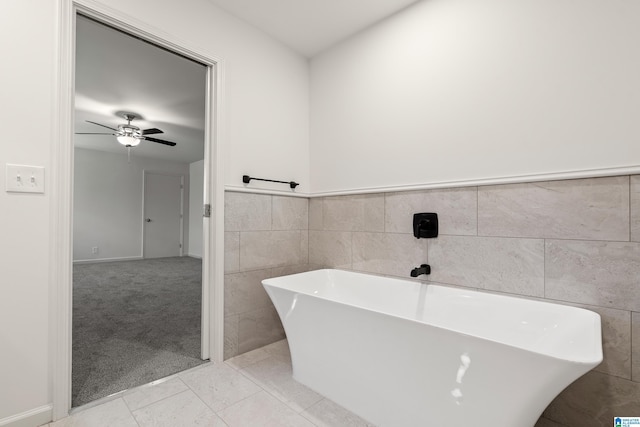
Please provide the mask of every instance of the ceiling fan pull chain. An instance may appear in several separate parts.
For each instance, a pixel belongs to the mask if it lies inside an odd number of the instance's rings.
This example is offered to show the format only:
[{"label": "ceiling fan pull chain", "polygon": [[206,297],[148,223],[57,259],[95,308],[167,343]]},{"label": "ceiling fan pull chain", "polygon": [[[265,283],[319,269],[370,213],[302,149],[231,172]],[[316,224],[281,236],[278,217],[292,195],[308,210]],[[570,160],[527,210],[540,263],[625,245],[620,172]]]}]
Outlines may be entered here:
[{"label": "ceiling fan pull chain", "polygon": [[127,146],[127,148],[128,154],[127,152],[128,158],[128,163],[130,163],[130,156],[131,150],[131,146]]}]

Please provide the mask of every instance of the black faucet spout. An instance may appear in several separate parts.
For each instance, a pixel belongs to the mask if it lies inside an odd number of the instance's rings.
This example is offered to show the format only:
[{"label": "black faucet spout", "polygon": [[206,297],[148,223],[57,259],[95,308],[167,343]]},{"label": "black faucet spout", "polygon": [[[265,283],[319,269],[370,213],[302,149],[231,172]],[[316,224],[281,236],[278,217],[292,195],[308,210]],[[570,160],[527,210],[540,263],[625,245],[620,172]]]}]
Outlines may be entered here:
[{"label": "black faucet spout", "polygon": [[413,277],[417,277],[420,275],[425,274],[427,275],[431,273],[431,269],[430,265],[426,264],[423,264],[419,267],[415,268],[410,272],[410,276]]}]

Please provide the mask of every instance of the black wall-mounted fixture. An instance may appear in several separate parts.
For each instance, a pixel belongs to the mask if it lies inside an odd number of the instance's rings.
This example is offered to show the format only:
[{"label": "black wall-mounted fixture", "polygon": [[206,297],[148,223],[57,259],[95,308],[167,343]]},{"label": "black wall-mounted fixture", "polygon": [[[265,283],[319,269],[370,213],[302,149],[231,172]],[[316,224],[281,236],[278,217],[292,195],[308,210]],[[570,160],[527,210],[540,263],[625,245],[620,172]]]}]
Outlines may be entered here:
[{"label": "black wall-mounted fixture", "polygon": [[413,226],[414,236],[419,239],[420,238],[434,238],[438,236],[438,220],[437,213],[415,213],[413,219]]},{"label": "black wall-mounted fixture", "polygon": [[424,274],[428,275],[431,273],[431,269],[430,265],[426,264],[423,264],[419,267],[415,268],[410,272],[410,276],[413,277],[417,277]]},{"label": "black wall-mounted fixture", "polygon": [[282,181],[276,180],[266,179],[251,177],[248,175],[243,175],[243,183],[248,184],[252,180],[264,181],[269,182],[288,184],[292,190],[296,188],[300,184],[293,181],[288,182],[286,181]]}]

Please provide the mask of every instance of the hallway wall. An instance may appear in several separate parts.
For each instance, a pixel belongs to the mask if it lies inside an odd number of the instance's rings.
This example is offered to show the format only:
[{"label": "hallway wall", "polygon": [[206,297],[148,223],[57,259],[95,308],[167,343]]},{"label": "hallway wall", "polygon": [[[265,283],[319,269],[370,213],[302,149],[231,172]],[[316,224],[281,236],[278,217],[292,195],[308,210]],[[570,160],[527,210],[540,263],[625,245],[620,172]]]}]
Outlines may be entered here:
[{"label": "hallway wall", "polygon": [[[108,260],[141,258],[143,254],[143,189],[144,171],[172,173],[184,176],[184,190],[183,199],[184,219],[183,224],[184,248],[189,246],[189,199],[190,177],[188,164],[147,158],[136,157],[134,152],[130,162],[127,161],[127,153],[119,154],[76,148],[75,153],[74,184],[74,224],[73,237],[74,261]],[[98,253],[93,254],[91,249],[98,246]]]}]

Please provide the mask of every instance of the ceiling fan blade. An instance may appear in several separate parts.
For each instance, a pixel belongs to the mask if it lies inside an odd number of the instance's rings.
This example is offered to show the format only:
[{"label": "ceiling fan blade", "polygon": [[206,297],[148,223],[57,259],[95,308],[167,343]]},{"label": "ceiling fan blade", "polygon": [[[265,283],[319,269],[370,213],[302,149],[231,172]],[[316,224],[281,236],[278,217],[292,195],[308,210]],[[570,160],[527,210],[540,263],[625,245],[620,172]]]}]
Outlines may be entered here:
[{"label": "ceiling fan blade", "polygon": [[145,140],[147,140],[158,143],[171,146],[175,146],[177,144],[174,142],[172,142],[164,140],[148,137],[144,137]]},{"label": "ceiling fan blade", "polygon": [[96,133],[78,132],[74,133],[77,134],[94,135],[116,135],[112,133]]},{"label": "ceiling fan blade", "polygon": [[155,128],[149,128],[151,129],[146,129],[142,131],[142,134],[145,135],[156,134],[163,133],[163,131],[159,129]]},{"label": "ceiling fan blade", "polygon": [[97,123],[92,121],[86,120],[86,122],[90,123],[103,127],[110,129],[114,131],[117,131],[117,129],[104,125]]}]

